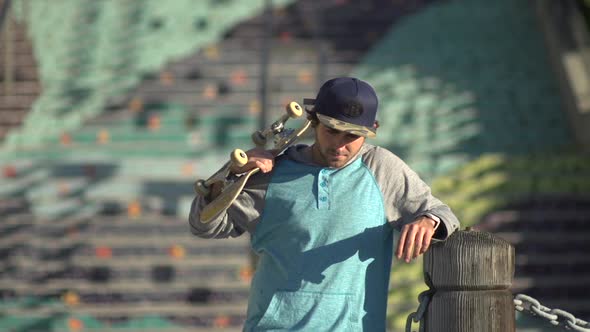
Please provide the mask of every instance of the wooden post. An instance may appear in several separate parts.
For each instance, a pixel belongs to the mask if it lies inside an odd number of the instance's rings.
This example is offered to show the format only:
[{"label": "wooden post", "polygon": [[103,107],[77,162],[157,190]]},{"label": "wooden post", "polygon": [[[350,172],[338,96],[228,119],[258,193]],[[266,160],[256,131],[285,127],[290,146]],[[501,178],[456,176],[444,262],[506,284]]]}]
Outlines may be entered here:
[{"label": "wooden post", "polygon": [[515,312],[512,295],[509,289],[514,275],[514,246],[490,233],[468,230],[455,232],[446,241],[434,243],[424,257],[424,276],[426,282],[434,292],[425,316],[425,332],[515,332]]}]

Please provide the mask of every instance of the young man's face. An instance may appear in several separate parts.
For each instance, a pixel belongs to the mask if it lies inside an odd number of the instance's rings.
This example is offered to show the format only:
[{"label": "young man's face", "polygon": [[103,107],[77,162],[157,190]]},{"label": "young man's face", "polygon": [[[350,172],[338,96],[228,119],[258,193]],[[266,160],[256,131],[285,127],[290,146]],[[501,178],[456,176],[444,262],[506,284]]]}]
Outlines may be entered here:
[{"label": "young man's face", "polygon": [[312,148],[313,160],[320,165],[335,168],[339,168],[345,165],[349,160],[355,156],[362,146],[365,139],[364,137],[340,131],[327,127],[320,122],[315,129],[315,142]]}]

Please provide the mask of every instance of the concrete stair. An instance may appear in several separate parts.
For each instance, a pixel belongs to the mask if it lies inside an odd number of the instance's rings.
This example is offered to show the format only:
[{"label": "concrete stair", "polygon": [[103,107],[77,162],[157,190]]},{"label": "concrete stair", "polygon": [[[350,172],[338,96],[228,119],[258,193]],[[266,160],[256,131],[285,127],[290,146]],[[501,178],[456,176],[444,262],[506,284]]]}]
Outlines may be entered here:
[{"label": "concrete stair", "polygon": [[562,195],[538,197],[514,203],[504,209],[488,214],[476,228],[491,232],[511,243],[515,247],[516,259],[515,278],[512,289],[513,293],[524,293],[537,299],[547,307],[563,309],[584,320],[590,317],[590,292],[587,287],[590,276],[589,258],[586,253],[590,250],[588,239],[590,235],[590,200],[577,196]]},{"label": "concrete stair", "polygon": [[0,32],[2,35],[2,43],[0,43],[0,64],[13,64],[0,72],[0,143],[11,129],[18,128],[23,122],[30,108],[34,101],[41,93],[41,85],[37,73],[37,62],[34,55],[32,42],[27,35],[27,28],[25,24],[17,22],[9,16],[6,16],[2,26],[0,26]]}]

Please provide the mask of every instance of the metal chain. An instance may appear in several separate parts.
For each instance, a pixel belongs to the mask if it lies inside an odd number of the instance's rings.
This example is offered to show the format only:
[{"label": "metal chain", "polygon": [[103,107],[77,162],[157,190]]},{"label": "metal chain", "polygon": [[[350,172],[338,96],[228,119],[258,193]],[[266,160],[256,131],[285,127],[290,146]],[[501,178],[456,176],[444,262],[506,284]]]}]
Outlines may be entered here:
[{"label": "metal chain", "polygon": [[[561,326],[568,330],[583,332],[590,332],[590,323],[581,319],[577,318],[572,314],[566,311],[559,309],[552,309],[542,305],[539,301],[532,297],[524,294],[517,294],[513,301],[517,311],[527,313],[535,317],[540,317],[545,319],[551,324],[555,326]],[[406,332],[412,332],[412,323],[419,323],[419,332],[424,332],[424,327],[423,322],[426,311],[435,290],[430,289],[418,294],[419,305],[417,310],[409,315],[406,322]]]},{"label": "metal chain", "polygon": [[[566,311],[559,309],[552,309],[542,305],[539,301],[532,297],[524,294],[517,294],[513,301],[517,311],[527,313],[535,317],[540,317],[545,319],[551,324],[555,326],[561,326],[568,330],[583,332],[590,332],[590,323],[581,319],[577,318],[572,314]],[[429,289],[419,294],[418,298],[419,302],[418,309],[409,315],[406,322],[406,332],[412,332],[412,323],[419,323],[419,332],[424,332],[423,319],[432,296],[435,290]]]},{"label": "metal chain", "polygon": [[560,325],[567,329],[582,332],[590,332],[590,324],[583,320],[577,318],[568,312],[560,309],[551,309],[543,305],[537,300],[527,295],[519,294],[514,298],[515,310],[522,312],[526,312],[534,316],[541,317],[547,319],[552,325],[556,326]]},{"label": "metal chain", "polygon": [[419,332],[424,332],[424,328],[423,321],[427,308],[434,290],[431,289],[421,292],[418,297],[419,303],[418,309],[414,312],[409,315],[406,322],[406,332],[411,332],[412,322],[417,323],[419,322]]}]

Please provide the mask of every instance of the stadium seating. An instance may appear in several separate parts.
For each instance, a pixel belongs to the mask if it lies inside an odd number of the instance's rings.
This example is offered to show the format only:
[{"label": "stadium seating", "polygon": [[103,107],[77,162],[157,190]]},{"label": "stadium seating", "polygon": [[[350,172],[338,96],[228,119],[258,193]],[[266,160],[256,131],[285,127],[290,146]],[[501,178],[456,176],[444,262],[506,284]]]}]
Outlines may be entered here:
[{"label": "stadium seating", "polygon": [[5,64],[12,63],[13,65],[10,70],[3,69],[0,73],[0,143],[8,133],[10,129],[18,127],[22,124],[34,100],[38,97],[41,92],[41,86],[37,74],[37,64],[33,56],[31,42],[27,35],[27,26],[21,22],[18,22],[11,17],[7,16],[3,32],[2,42],[0,45],[0,64]]},{"label": "stadium seating", "polygon": [[[111,98],[125,97],[144,75],[155,72],[168,61],[184,56],[213,43],[228,29],[237,22],[254,14],[262,7],[264,1],[248,4],[237,1],[227,1],[222,5],[211,2],[194,3],[189,1],[178,1],[163,9],[157,1],[136,2],[102,1],[66,1],[50,6],[40,3],[26,3],[22,1],[13,1],[14,14],[21,22],[27,22],[30,28],[29,33],[33,42],[39,63],[40,78],[45,88],[39,99],[35,103],[23,126],[9,135],[4,143],[4,149],[12,151],[18,148],[37,146],[79,127],[83,122],[100,114]],[[290,1],[274,1],[279,6]]]},{"label": "stadium seating", "polygon": [[587,240],[590,229],[587,222],[590,217],[588,200],[579,195],[563,194],[561,195],[538,195],[528,200],[514,201],[503,209],[488,214],[477,227],[483,230],[494,232],[514,245],[516,250],[516,278],[512,288],[514,293],[524,293],[535,298],[548,307],[564,309],[577,317],[589,317],[590,307],[587,300],[589,296],[587,281],[590,277],[586,253],[590,248]]},{"label": "stadium seating", "polygon": [[[28,23],[40,57],[40,74],[47,88],[36,102],[26,123],[4,142],[0,200],[2,208],[2,264],[1,275],[2,305],[7,308],[0,322],[0,329],[29,331],[100,330],[107,328],[131,330],[179,331],[188,326],[192,329],[238,330],[243,322],[251,268],[246,239],[213,242],[197,239],[190,234],[186,220],[193,192],[192,183],[197,175],[204,176],[223,163],[235,140],[244,141],[253,129],[254,122],[248,110],[235,114],[236,107],[218,107],[218,96],[227,93],[226,78],[191,80],[191,63],[177,74],[172,67],[160,70],[165,63],[183,54],[198,52],[200,59],[212,54],[211,48],[198,49],[215,40],[234,21],[254,14],[257,7],[229,1],[225,7],[195,8],[195,12],[184,14],[186,26],[175,20],[188,2],[163,12],[158,2],[141,2],[147,7],[139,8],[136,2],[69,2],[49,7],[34,2],[27,8],[16,0],[15,11]],[[135,20],[139,10],[145,10],[146,28]],[[217,85],[212,97],[202,93],[211,82]],[[250,73],[235,74],[238,84]],[[52,38],[47,38],[48,26],[54,27]],[[194,105],[211,110],[197,113]],[[199,17],[197,25],[191,21],[195,15]],[[201,32],[194,39],[193,28]],[[132,42],[145,44],[138,49]],[[255,95],[237,101],[256,99]],[[93,53],[93,41],[98,45]]]},{"label": "stadium seating", "polygon": [[[550,71],[545,69],[549,66],[541,35],[536,30],[534,15],[528,4],[503,1],[491,6],[479,1],[471,2],[456,1],[451,3],[435,3],[403,24],[393,26],[380,42],[368,53],[354,70],[354,74],[376,83],[378,93],[382,98],[380,119],[389,132],[379,137],[376,141],[397,151],[427,180],[443,175],[483,153],[524,154],[560,150],[573,143],[564,114],[559,111],[561,102],[555,80]],[[500,17],[503,24],[496,24]]]},{"label": "stadium seating", "polygon": [[[44,88],[33,87],[29,95],[39,94],[22,126],[8,136],[0,152],[0,307],[6,315],[0,317],[0,330],[43,331],[123,330],[160,331],[202,330],[237,331],[243,322],[251,270],[247,237],[219,241],[201,240],[190,235],[186,222],[194,178],[207,176],[226,161],[230,149],[251,146],[249,135],[259,125],[262,33],[266,22],[261,10],[264,2],[179,0],[164,5],[159,1],[65,1],[50,6],[42,2],[14,1],[16,20],[27,28],[39,65],[38,74]],[[539,195],[585,195],[590,188],[586,173],[588,160],[565,154],[554,158],[532,157],[572,147],[563,115],[558,111],[560,101],[531,12],[525,3],[504,0],[492,3],[481,1],[298,1],[275,1],[269,70],[268,105],[270,119],[281,113],[286,102],[313,96],[320,82],[329,77],[354,74],[374,84],[381,99],[380,130],[376,142],[401,155],[433,185],[433,190],[456,211],[465,226],[497,219],[508,204]],[[408,313],[415,310],[417,295],[424,289],[420,260],[408,265],[394,264],[389,324],[395,331],[404,328]],[[521,249],[518,290],[527,290],[528,278],[549,267],[522,263],[531,256],[526,246]],[[514,217],[513,229],[501,230],[510,238],[524,231]],[[24,72],[33,81],[38,71]]]}]

